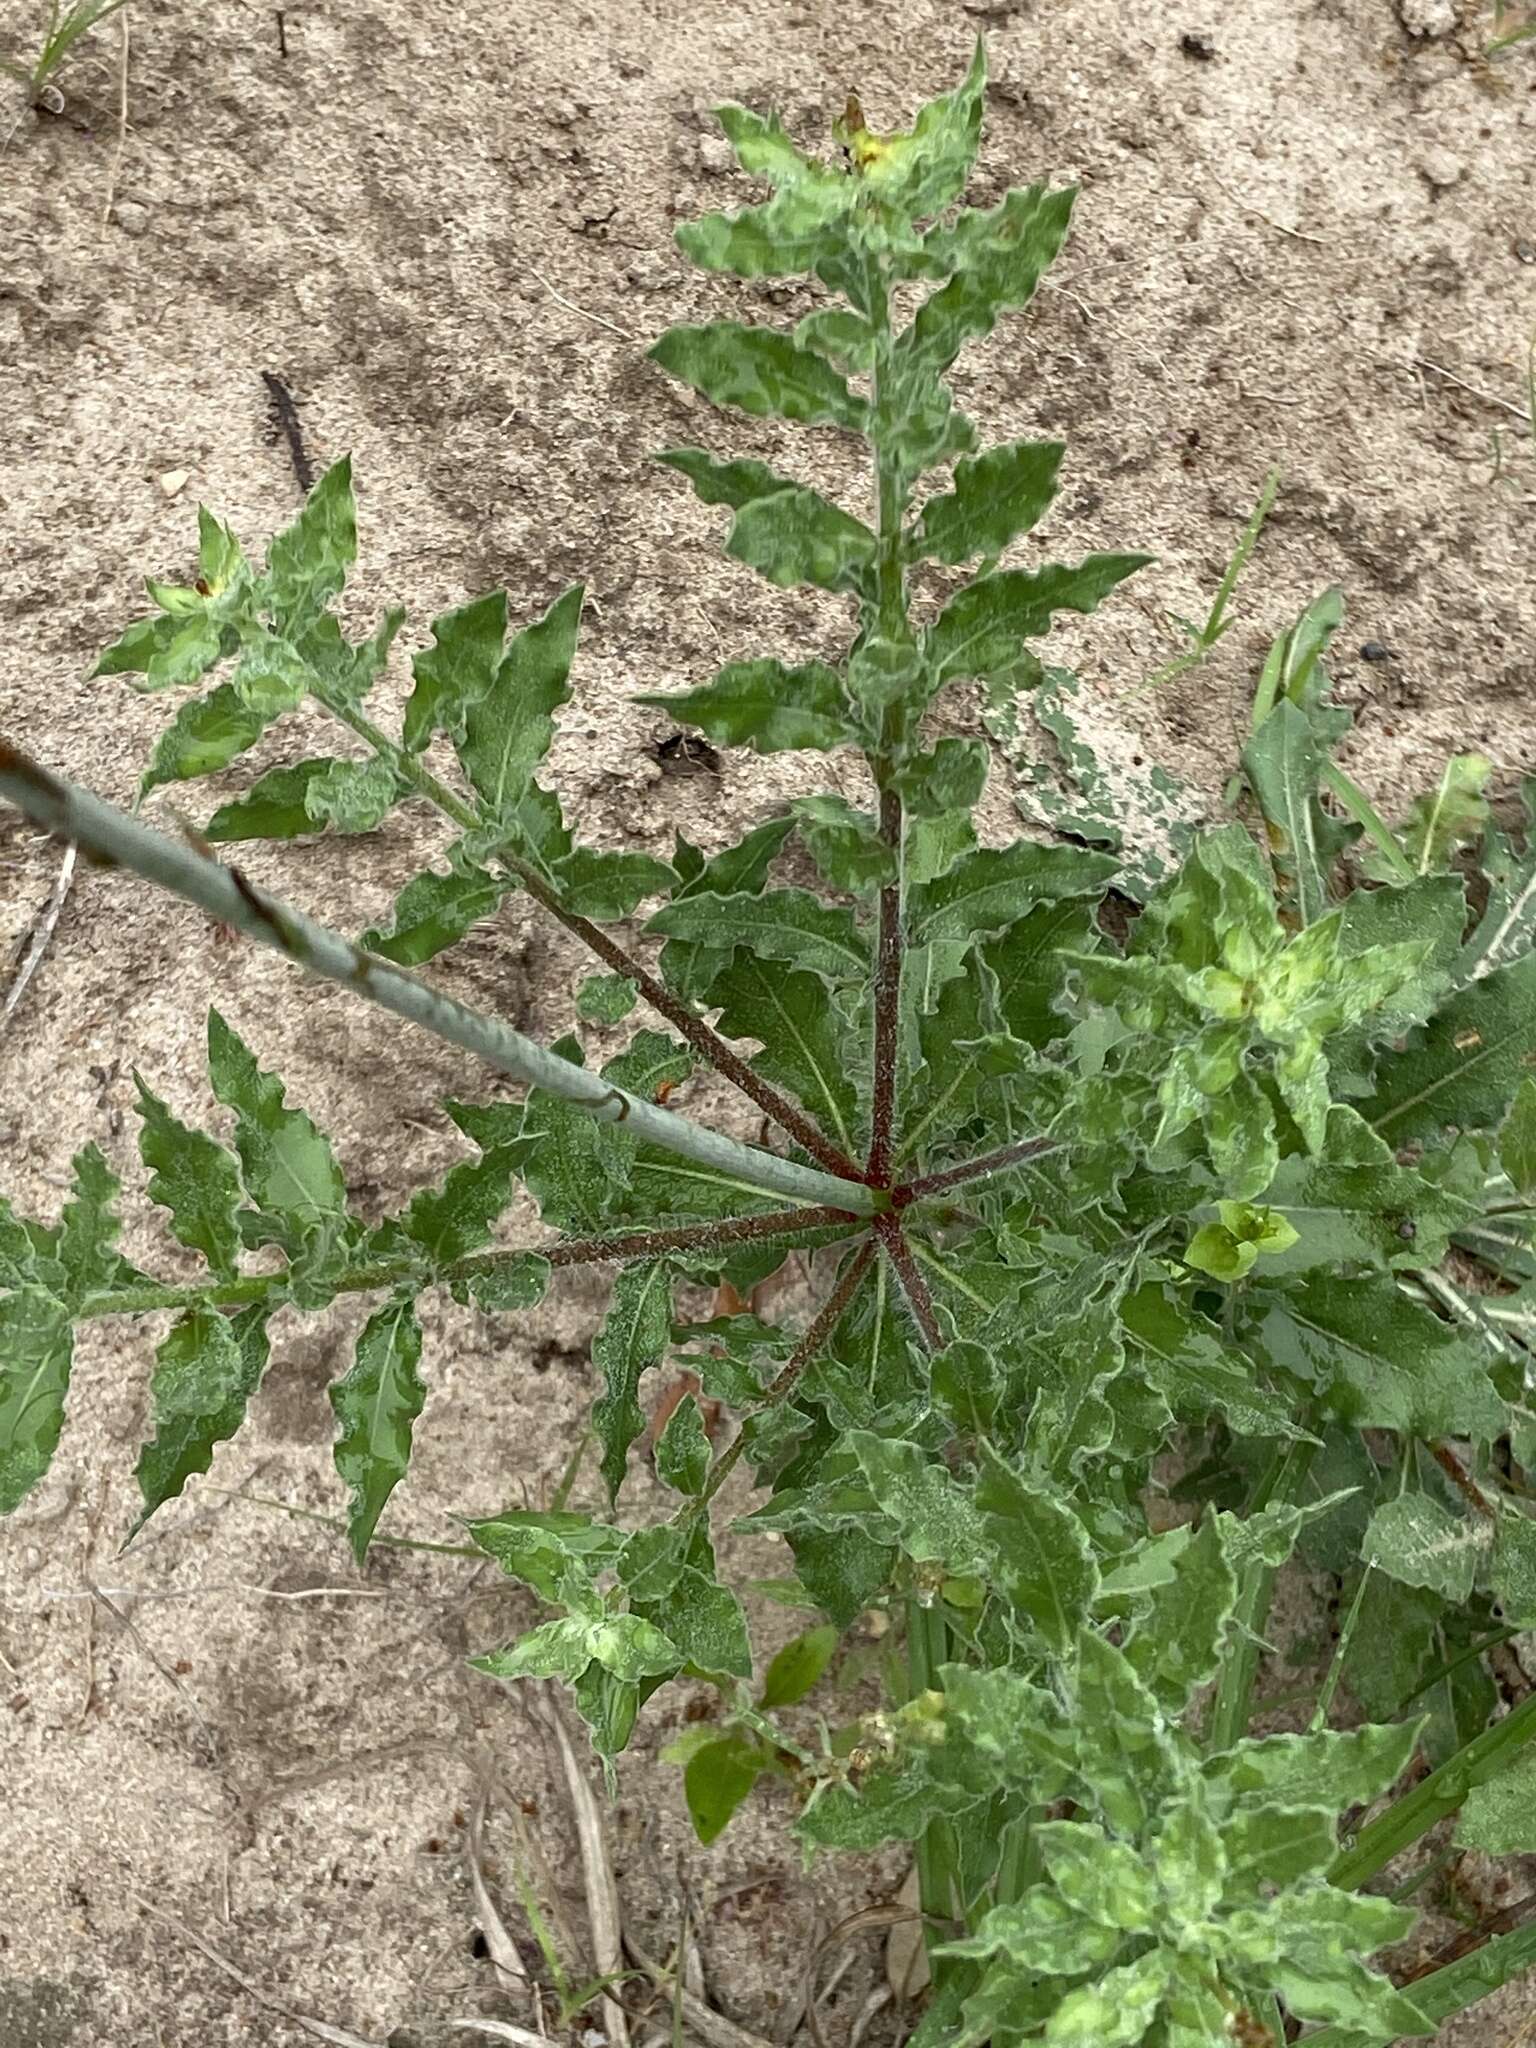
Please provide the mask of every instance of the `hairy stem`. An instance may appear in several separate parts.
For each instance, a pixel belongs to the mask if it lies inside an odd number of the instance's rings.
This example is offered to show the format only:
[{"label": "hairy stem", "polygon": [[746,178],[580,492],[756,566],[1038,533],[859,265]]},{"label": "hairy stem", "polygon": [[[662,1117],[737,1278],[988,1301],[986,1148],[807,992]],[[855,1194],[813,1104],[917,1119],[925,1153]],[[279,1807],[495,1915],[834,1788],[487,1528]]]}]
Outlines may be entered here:
[{"label": "hairy stem", "polygon": [[130,869],[318,975],[347,987],[445,1041],[459,1046],[524,1083],[565,1100],[604,1123],[623,1123],[633,1137],[734,1177],[769,1194],[870,1216],[886,1206],[883,1198],[859,1182],[844,1180],[737,1142],[610,1084],[483,1014],[469,1009],[268,895],[201,849],[166,837],[44,769],[0,738],[0,795],[39,825],[76,845],[99,864]]},{"label": "hairy stem", "polygon": [[1057,1149],[1063,1141],[1047,1137],[1035,1137],[903,1184],[893,1191],[896,1206],[901,1207],[916,1199],[988,1177]]},{"label": "hairy stem", "polygon": [[931,1292],[903,1235],[898,1215],[892,1213],[876,1218],[875,1230],[881,1246],[897,1276],[930,1351],[942,1349],[944,1338],[935,1311]]},{"label": "hairy stem", "polygon": [[[538,869],[505,848],[495,858],[549,914],[580,940],[612,970],[634,981],[642,995],[707,1061],[830,1172],[841,1178],[862,1178],[856,1163],[822,1133],[813,1120],[764,1079],[718,1034],[666,988],[662,982],[591,920],[568,909]],[[377,725],[318,685],[315,698],[393,767],[401,777],[466,832],[481,823],[474,810],[412,754],[394,744]]]},{"label": "hairy stem", "polygon": [[[875,1238],[867,1236],[789,1359],[766,1390],[754,1413],[760,1413],[780,1403],[790,1394],[804,1370],[828,1340],[862,1284],[875,1257]],[[745,1448],[747,1425],[745,1421],[715,1464],[701,1493],[678,1512],[677,1521],[687,1521],[706,1509],[740,1459]]]},{"label": "hairy stem", "polygon": [[[658,1230],[642,1231],[465,1255],[426,1277],[424,1284],[449,1285],[501,1270],[528,1256],[540,1257],[556,1271],[586,1265],[652,1258],[675,1252],[710,1251],[732,1244],[821,1229],[848,1231],[862,1226],[860,1220],[831,1207],[809,1207]],[[145,1283],[92,1294],[74,1312],[77,1320],[201,1307],[238,1307],[283,1295],[289,1275],[286,1268],[271,1273],[194,1285]],[[378,1291],[419,1275],[423,1269],[408,1260],[392,1259],[350,1269],[333,1284],[337,1294]]]}]

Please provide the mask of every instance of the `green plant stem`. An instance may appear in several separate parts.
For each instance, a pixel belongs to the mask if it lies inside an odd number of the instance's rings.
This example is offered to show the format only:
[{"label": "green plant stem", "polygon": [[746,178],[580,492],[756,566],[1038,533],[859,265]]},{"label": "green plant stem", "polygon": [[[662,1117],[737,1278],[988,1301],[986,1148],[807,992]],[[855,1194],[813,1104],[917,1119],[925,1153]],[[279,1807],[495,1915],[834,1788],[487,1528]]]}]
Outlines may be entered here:
[{"label": "green plant stem", "polygon": [[[505,1268],[532,1254],[556,1269],[655,1257],[675,1252],[709,1251],[721,1246],[825,1227],[847,1230],[858,1226],[847,1214],[828,1208],[806,1208],[692,1225],[467,1255],[425,1278],[424,1284],[450,1285]],[[149,1284],[116,1289],[89,1296],[75,1313],[77,1320],[198,1307],[235,1307],[258,1302],[283,1291],[288,1278],[286,1268],[272,1273],[198,1285]],[[355,1268],[332,1283],[337,1294],[376,1291],[422,1275],[421,1267],[397,1258]]]},{"label": "green plant stem", "polygon": [[884,1186],[889,1178],[895,1146],[895,1099],[903,944],[901,883],[899,873],[903,823],[901,798],[895,790],[884,789],[880,798],[880,835],[898,861],[898,879],[880,890],[878,947],[874,994],[872,1136],[868,1162],[868,1178],[873,1185]]},{"label": "green plant stem", "polygon": [[1327,1874],[1331,1883],[1344,1889],[1358,1889],[1390,1861],[1439,1822],[1458,1811],[1472,1790],[1508,1767],[1521,1747],[1536,1735],[1536,1694],[1532,1694],[1509,1714],[1483,1732],[1361,1830],[1355,1841],[1337,1855]]},{"label": "green plant stem", "polygon": [[874,1190],[744,1145],[602,1080],[490,1017],[465,1007],[258,889],[241,874],[185,841],[177,842],[54,776],[0,738],[0,795],[38,824],[77,845],[100,864],[128,868],[322,977],[347,987],[445,1041],[457,1045],[525,1083],[573,1104],[602,1123],[623,1123],[630,1135],[781,1197],[871,1215],[887,1205]]},{"label": "green plant stem", "polygon": [[[1232,1637],[1219,1675],[1206,1734],[1206,1748],[1213,1755],[1233,1748],[1247,1733],[1265,1628],[1278,1572],[1256,1560],[1245,1569],[1239,1584]],[[1294,1501],[1305,1481],[1318,1446],[1295,1441],[1273,1460],[1248,1508],[1250,1516],[1274,1503]]]},{"label": "green plant stem", "polygon": [[[568,908],[536,868],[505,848],[495,856],[499,863],[544,908],[612,970],[633,981],[647,1002],[673,1025],[692,1047],[830,1172],[841,1178],[863,1178],[855,1162],[821,1132],[815,1121],[759,1075],[722,1038],[595,923]],[[315,700],[373,749],[406,782],[466,832],[481,824],[476,812],[411,753],[395,744],[376,724],[319,683],[314,689]]]},{"label": "green plant stem", "polygon": [[[930,1821],[914,1846],[919,1885],[919,1899],[936,1987],[947,1961],[931,1954],[932,1947],[949,1938],[961,1905],[955,1840],[949,1823],[941,1817]],[[907,1641],[909,1696],[915,1698],[938,1687],[939,1674],[950,1659],[948,1632],[941,1608],[913,1598],[907,1601]]]},{"label": "green plant stem", "polygon": [[[868,1234],[796,1348],[767,1389],[753,1413],[760,1413],[779,1404],[792,1392],[803,1371],[830,1337],[859,1289],[876,1256],[875,1238]],[[749,1417],[717,1459],[700,1493],[678,1511],[675,1521],[685,1524],[707,1508],[744,1453]]]},{"label": "green plant stem", "polygon": [[1329,757],[1320,765],[1321,780],[1370,838],[1399,881],[1410,882],[1417,879],[1414,868],[1404,853],[1396,835],[1381,817],[1359,786]]}]

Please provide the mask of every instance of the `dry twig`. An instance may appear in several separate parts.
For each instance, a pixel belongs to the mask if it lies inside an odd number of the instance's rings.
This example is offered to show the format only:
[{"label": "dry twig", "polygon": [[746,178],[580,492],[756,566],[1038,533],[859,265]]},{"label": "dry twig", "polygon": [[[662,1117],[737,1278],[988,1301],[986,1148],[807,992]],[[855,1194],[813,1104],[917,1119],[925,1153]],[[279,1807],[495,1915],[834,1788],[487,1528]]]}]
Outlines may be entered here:
[{"label": "dry twig", "polygon": [[0,1035],[4,1031],[21,1001],[51,939],[70,889],[76,864],[77,848],[72,843],[67,846],[49,898],[33,927],[17,971],[0,1012]]}]

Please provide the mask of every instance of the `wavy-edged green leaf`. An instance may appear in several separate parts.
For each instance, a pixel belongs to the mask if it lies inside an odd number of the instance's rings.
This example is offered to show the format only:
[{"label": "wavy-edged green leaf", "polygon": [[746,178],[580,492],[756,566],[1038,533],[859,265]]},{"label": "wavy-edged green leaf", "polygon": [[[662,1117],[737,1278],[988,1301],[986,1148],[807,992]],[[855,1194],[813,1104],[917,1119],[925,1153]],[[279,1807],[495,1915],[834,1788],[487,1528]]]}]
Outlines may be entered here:
[{"label": "wavy-edged green leaf", "polygon": [[638,983],[631,977],[610,972],[586,976],[578,988],[576,999],[577,1014],[585,1021],[611,1027],[633,1012],[638,999]]},{"label": "wavy-edged green leaf", "polygon": [[964,211],[952,225],[932,229],[924,240],[924,253],[932,267],[953,271],[947,283],[924,303],[898,345],[898,359],[930,371],[944,371],[968,340],[989,333],[1003,311],[1028,304],[1043,273],[1051,265],[1068,231],[1077,188],[1050,189],[1039,185],[1012,191],[993,209]]},{"label": "wavy-edged green leaf", "polygon": [[772,495],[753,498],[738,511],[727,539],[726,552],[781,587],[809,585],[835,592],[849,591],[870,596],[877,539],[868,526],[807,487],[789,487]]},{"label": "wavy-edged green leaf", "polygon": [[797,343],[825,355],[845,369],[866,373],[872,369],[877,345],[874,331],[865,316],[846,308],[823,307],[806,316],[795,326],[794,337]]},{"label": "wavy-edged green leaf", "polygon": [[282,633],[295,640],[341,591],[357,553],[356,517],[349,456],[342,458],[325,472],[312,489],[298,518],[272,541],[268,552],[267,589],[271,609]]},{"label": "wavy-edged green leaf", "polygon": [[256,1213],[255,1241],[279,1244],[294,1261],[317,1236],[334,1235],[346,1221],[346,1186],[329,1141],[304,1112],[285,1106],[285,1086],[277,1076],[261,1069],[246,1044],[216,1010],[210,1009],[208,1021],[208,1059],[210,1080],[217,1099],[237,1113],[236,1144],[246,1193]]},{"label": "wavy-edged green leaf", "polygon": [[256,1304],[229,1318],[209,1306],[184,1311],[158,1349],[150,1390],[155,1434],[141,1450],[135,1470],[143,1502],[133,1534],[166,1502],[181,1495],[189,1479],[210,1469],[216,1445],[236,1435],[266,1367],[269,1349],[267,1331],[270,1306]]},{"label": "wavy-edged green leaf", "polygon": [[1471,1789],[1457,1821],[1455,1840],[1457,1847],[1478,1849],[1493,1856],[1529,1854],[1536,1845],[1536,1755],[1528,1749],[1515,1755],[1507,1768]]},{"label": "wavy-edged green leaf", "polygon": [[1288,1393],[1270,1388],[1248,1367],[1231,1356],[1215,1326],[1170,1295],[1157,1282],[1149,1282],[1126,1295],[1119,1308],[1124,1325],[1136,1348],[1131,1355],[1139,1376],[1161,1393],[1175,1414],[1198,1424],[1218,1415],[1239,1435],[1263,1438],[1301,1436],[1294,1419],[1295,1403]]},{"label": "wavy-edged green leaf", "polygon": [[670,1284],[666,1265],[660,1261],[626,1266],[618,1275],[605,1321],[592,1346],[593,1361],[603,1376],[605,1391],[593,1405],[592,1424],[604,1449],[600,1466],[611,1500],[616,1498],[624,1480],[631,1443],[642,1433],[646,1422],[636,1394],[641,1375],[660,1361],[669,1342],[671,1322]]},{"label": "wavy-edged green leaf", "polygon": [[49,1469],[62,1430],[73,1354],[71,1319],[67,1307],[43,1287],[25,1286],[0,1296],[0,1515],[12,1512]]},{"label": "wavy-edged green leaf", "polygon": [[537,620],[512,638],[489,686],[467,703],[457,747],[464,770],[491,818],[516,825],[518,809],[552,740],[554,711],[570,696],[569,673],[575,652],[584,593],[582,585],[572,586]]},{"label": "wavy-edged green leaf", "polygon": [[697,726],[722,744],[746,744],[763,754],[802,748],[825,750],[855,742],[859,733],[837,671],[815,660],[791,667],[775,659],[761,658],[727,665],[708,683],[686,693],[642,695],[635,701],[666,710],[680,722]]},{"label": "wavy-edged green leaf", "polygon": [[372,634],[361,643],[348,642],[333,614],[325,613],[297,638],[296,651],[321,685],[330,704],[360,708],[374,681],[386,666],[392,646],[407,617],[403,607],[386,611]]},{"label": "wavy-edged green leaf", "polygon": [[1171,1714],[1183,1714],[1197,1688],[1211,1680],[1219,1666],[1223,1643],[1237,1604],[1237,1579],[1226,1556],[1221,1523],[1208,1516],[1175,1562],[1171,1579],[1153,1591],[1147,1612],[1139,1617],[1125,1653],[1134,1670]]},{"label": "wavy-edged green leaf", "polygon": [[[494,1150],[516,1137],[535,1141],[520,1160],[518,1170],[539,1205],[542,1221],[556,1228],[590,1235],[602,1230],[629,1190],[636,1149],[628,1133],[601,1125],[571,1102],[535,1091],[523,1106],[501,1103],[479,1106],[454,1105],[454,1121],[485,1151]],[[550,1048],[564,1058],[576,1059],[582,1049],[574,1038],[564,1038]]]},{"label": "wavy-edged green leaf", "polygon": [[244,796],[219,806],[204,829],[204,837],[216,844],[258,839],[287,839],[321,829],[307,802],[309,790],[332,768],[347,765],[328,757],[315,757],[267,771],[254,782]]},{"label": "wavy-edged green leaf", "polygon": [[952,490],[926,502],[908,548],[911,556],[957,565],[979,557],[997,558],[1014,539],[1036,526],[1055,496],[1057,475],[1065,452],[1065,443],[1018,441],[1000,444],[979,456],[956,462]]},{"label": "wavy-edged green leaf", "polygon": [[423,1341],[412,1297],[398,1297],[374,1313],[359,1333],[354,1362],[347,1374],[330,1388],[329,1398],[341,1429],[333,1452],[337,1471],[350,1490],[347,1533],[357,1562],[362,1564],[378,1520],[391,1493],[405,1475],[411,1455],[414,1424],[425,1403],[426,1391],[418,1371]]},{"label": "wavy-edged green leaf", "polygon": [[1071,1646],[1090,1610],[1099,1579],[1086,1530],[1065,1502],[1027,1483],[988,1445],[983,1444],[975,1501],[984,1518],[984,1527],[998,1554],[998,1583],[1013,1610],[1030,1621],[1048,1646],[1059,1653]]},{"label": "wavy-edged green leaf", "polygon": [[91,1141],[72,1159],[71,1194],[64,1206],[53,1254],[63,1273],[62,1293],[71,1306],[78,1306],[88,1295],[143,1278],[115,1248],[121,1225],[113,1206],[121,1185],[98,1146]]},{"label": "wavy-edged green leaf", "polygon": [[827,794],[796,799],[793,805],[798,835],[831,888],[859,892],[895,882],[899,868],[896,852],[882,837],[875,815],[850,805],[843,797]]},{"label": "wavy-edged green leaf", "polygon": [[235,635],[202,610],[195,614],[165,613],[133,622],[100,657],[91,677],[123,673],[144,678],[133,686],[145,694],[196,682],[236,644]]},{"label": "wavy-edged green leaf", "polygon": [[735,952],[726,968],[708,986],[707,1001],[720,1009],[718,1029],[728,1036],[761,1039],[764,1048],[750,1062],[756,1072],[797,1099],[845,1152],[852,1153],[858,1128],[857,1061],[851,1032],[820,976],[777,965],[744,948]]},{"label": "wavy-edged green leaf", "polygon": [[212,691],[183,705],[157,741],[150,763],[140,781],[141,796],[161,786],[214,773],[254,745],[279,712],[275,709],[261,709],[243,700],[232,682],[218,684]]},{"label": "wavy-edged green leaf", "polygon": [[553,867],[553,876],[565,910],[599,923],[614,922],[630,917],[642,899],[671,893],[677,878],[669,864],[642,853],[577,846]]},{"label": "wavy-edged green leaf", "polygon": [[[1451,756],[1434,790],[1416,797],[1397,830],[1404,852],[1417,875],[1424,876],[1445,871],[1463,846],[1482,835],[1491,815],[1485,793],[1494,764],[1480,752]],[[1375,880],[1391,880],[1392,867],[1379,856],[1364,863],[1365,872]]]},{"label": "wavy-edged green leaf", "polygon": [[720,459],[699,448],[688,446],[661,451],[651,459],[686,476],[701,502],[710,505],[725,505],[735,512],[757,500],[799,488],[792,479],[786,478],[761,461],[751,458]]},{"label": "wavy-edged green leaf", "polygon": [[848,909],[825,904],[805,890],[782,889],[756,894],[717,895],[711,892],[681,897],[653,916],[646,930],[715,947],[742,947],[834,981],[862,980],[869,972],[869,947]]},{"label": "wavy-edged green leaf", "polygon": [[993,932],[1020,921],[1038,904],[1099,895],[1117,869],[1114,859],[1069,846],[1048,846],[1020,840],[1007,847],[979,849],[963,856],[943,875],[910,891],[908,907],[908,935],[914,947],[941,938],[961,938],[977,932]]},{"label": "wavy-edged green leaf", "polygon": [[772,1659],[765,1675],[759,1705],[765,1712],[795,1704],[805,1698],[819,1682],[836,1652],[840,1639],[839,1630],[829,1626],[819,1626],[791,1639]]},{"label": "wavy-edged green leaf", "polygon": [[321,772],[308,783],[305,794],[306,807],[317,826],[329,826],[342,834],[359,834],[375,830],[403,790],[391,764],[380,756],[366,762],[339,760],[326,763]]},{"label": "wavy-edged green leaf", "polygon": [[395,900],[388,927],[376,927],[363,934],[362,947],[404,967],[419,966],[461,939],[472,927],[491,914],[515,883],[495,877],[481,868],[442,874],[429,869],[412,878]]},{"label": "wavy-edged green leaf", "polygon": [[1479,1571],[1492,1549],[1494,1532],[1491,1525],[1474,1516],[1458,1516],[1429,1494],[1407,1493],[1376,1507],[1361,1545],[1362,1559],[1404,1584],[1427,1589],[1451,1601],[1463,1604],[1470,1596]]},{"label": "wavy-edged green leaf", "polygon": [[1381,1061],[1372,1095],[1358,1106],[1363,1115],[1393,1147],[1437,1137],[1448,1126],[1472,1130],[1494,1130],[1502,1121],[1522,1078],[1536,1062],[1536,953],[1489,973],[1453,997],[1403,1051]]},{"label": "wavy-edged green leaf", "polygon": [[524,1582],[549,1603],[599,1612],[604,1602],[597,1583],[616,1561],[626,1541],[623,1532],[576,1512],[511,1509],[495,1516],[467,1521],[466,1529],[474,1544],[497,1562],[508,1575]]},{"label": "wavy-edged green leaf", "polygon": [[147,1190],[152,1201],[170,1210],[171,1231],[180,1243],[202,1254],[212,1272],[223,1279],[234,1275],[242,1243],[237,1217],[242,1198],[239,1163],[229,1151],[209,1135],[182,1123],[134,1070],[141,1127],[139,1145],[141,1160],[153,1172]]},{"label": "wavy-edged green leaf", "polygon": [[[522,1164],[535,1150],[536,1140],[519,1138],[485,1147],[479,1159],[462,1161],[451,1167],[440,1186],[417,1193],[401,1216],[382,1227],[392,1238],[397,1231],[422,1253],[436,1272],[488,1244],[493,1225],[512,1201]],[[473,1106],[448,1103],[449,1114],[471,1135],[477,1120]]]},{"label": "wavy-edged green leaf", "polygon": [[487,694],[495,682],[502,660],[508,620],[506,592],[498,589],[439,615],[431,624],[433,645],[416,653],[412,658],[413,688],[405,708],[402,728],[405,747],[415,753],[425,748],[436,730],[460,731],[467,706]]},{"label": "wavy-edged green leaf", "polygon": [[857,197],[848,179],[797,151],[773,113],[765,117],[733,104],[715,111],[745,171],[772,180],[778,189],[768,203],[727,214],[716,213],[678,226],[677,243],[694,262],[707,269],[726,270],[746,277],[795,275],[840,252],[846,237],[837,228]]},{"label": "wavy-edged green leaf", "polygon": [[979,578],[960,589],[925,635],[924,650],[932,687],[970,676],[984,676],[1007,669],[1018,659],[1026,640],[1046,634],[1056,611],[1091,613],[1119,584],[1155,559],[1144,554],[1092,554],[1074,566],[1052,565],[1036,570],[1001,570]]},{"label": "wavy-edged green leaf", "polygon": [[944,1465],[916,1443],[856,1429],[846,1437],[875,1502],[896,1530],[902,1550],[917,1564],[941,1565],[955,1576],[980,1575],[986,1568],[992,1550],[977,1503]]},{"label": "wavy-edged green leaf", "polygon": [[869,408],[825,358],[775,330],[726,320],[697,325],[680,325],[667,330],[647,353],[663,368],[721,408],[733,406],[755,417],[775,416],[806,424],[833,424],[859,432],[865,423]]},{"label": "wavy-edged green leaf", "polygon": [[697,1401],[690,1392],[678,1402],[656,1442],[655,1451],[656,1472],[664,1484],[688,1496],[698,1495],[708,1475],[711,1458],[710,1442]]},{"label": "wavy-edged green leaf", "polygon": [[1463,1434],[1483,1441],[1497,1436],[1506,1425],[1506,1409],[1489,1380],[1484,1349],[1408,1298],[1386,1276],[1350,1277],[1315,1272],[1298,1284],[1264,1292],[1256,1306],[1261,1357],[1311,1382],[1334,1414],[1356,1426],[1395,1429],[1426,1437]]}]

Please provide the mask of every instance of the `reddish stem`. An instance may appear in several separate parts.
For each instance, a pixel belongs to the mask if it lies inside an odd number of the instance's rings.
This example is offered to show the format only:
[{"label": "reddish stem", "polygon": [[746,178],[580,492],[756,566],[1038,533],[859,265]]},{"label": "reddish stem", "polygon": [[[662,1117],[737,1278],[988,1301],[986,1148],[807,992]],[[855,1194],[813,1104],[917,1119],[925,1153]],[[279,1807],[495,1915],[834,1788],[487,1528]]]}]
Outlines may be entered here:
[{"label": "reddish stem", "polygon": [[1455,1453],[1443,1442],[1430,1442],[1429,1448],[1434,1458],[1475,1512],[1490,1520],[1495,1517],[1495,1509]]},{"label": "reddish stem", "polygon": [[[887,1186],[894,1152],[897,1049],[903,942],[900,875],[880,891],[878,952],[875,982],[874,1059],[872,1133],[867,1176],[870,1185]],[[882,790],[880,801],[880,831],[882,840],[899,860],[902,835],[902,803],[896,790]]]},{"label": "reddish stem", "polygon": [[[557,1268],[657,1256],[676,1251],[710,1250],[716,1247],[774,1237],[788,1232],[837,1225],[855,1225],[864,1221],[851,1213],[831,1207],[810,1206],[652,1231],[637,1231],[620,1235],[564,1241],[537,1253]],[[487,1268],[524,1253],[509,1254],[484,1254],[480,1268]],[[455,1278],[476,1267],[475,1262],[467,1259],[454,1268]]]},{"label": "reddish stem", "polygon": [[891,1212],[874,1219],[874,1230],[879,1242],[898,1278],[929,1349],[934,1350],[942,1348],[944,1340],[937,1318],[930,1290],[903,1235],[898,1216]]},{"label": "reddish stem", "polygon": [[862,1182],[866,1177],[856,1163],[824,1136],[814,1121],[753,1070],[709,1025],[699,1018],[594,922],[565,908],[532,867],[512,857],[503,856],[530,894],[613,970],[635,982],[644,998],[680,1032],[690,1045],[825,1168],[842,1178]]},{"label": "reddish stem", "polygon": [[904,1184],[893,1191],[894,1205],[900,1209],[919,1197],[929,1195],[985,1177],[1058,1148],[1062,1141],[1053,1138],[1037,1137],[999,1150],[948,1169],[926,1175]]}]

